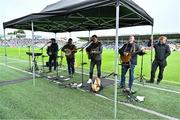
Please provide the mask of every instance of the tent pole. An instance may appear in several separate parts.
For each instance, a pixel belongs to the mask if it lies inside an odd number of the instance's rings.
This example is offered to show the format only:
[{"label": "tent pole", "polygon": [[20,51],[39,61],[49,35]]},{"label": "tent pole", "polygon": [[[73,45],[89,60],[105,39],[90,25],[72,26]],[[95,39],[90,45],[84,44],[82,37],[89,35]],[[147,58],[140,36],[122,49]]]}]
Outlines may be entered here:
[{"label": "tent pole", "polygon": [[117,0],[116,7],[116,32],[115,47],[115,74],[114,75],[115,79],[114,94],[114,119],[118,118],[117,117],[117,86],[118,72],[118,41],[119,37],[118,39],[119,25],[119,6],[120,8],[119,3],[120,5],[119,0]]},{"label": "tent pole", "polygon": [[89,42],[90,40],[90,29],[89,32],[88,36],[89,34],[88,38],[89,36]]},{"label": "tent pole", "polygon": [[71,38],[71,32],[69,32],[69,38]]},{"label": "tent pole", "polygon": [[[6,44],[4,46],[5,57],[4,60],[6,66],[7,64],[7,53]],[[6,33],[4,28],[4,39],[5,43],[8,43],[6,41]]]},{"label": "tent pole", "polygon": [[31,44],[32,50],[32,57],[33,63],[32,61],[33,73],[33,84],[35,87],[35,65],[34,61],[35,63],[34,58],[35,58],[34,53],[34,23],[35,22],[31,21],[32,35],[32,40]]},{"label": "tent pole", "polygon": [[55,32],[55,40],[57,38],[57,34]]},{"label": "tent pole", "polygon": [[152,24],[151,33],[151,67],[152,69],[152,64],[153,58],[152,60],[153,56],[153,40],[154,42],[153,38],[154,40],[153,35],[153,26]]}]

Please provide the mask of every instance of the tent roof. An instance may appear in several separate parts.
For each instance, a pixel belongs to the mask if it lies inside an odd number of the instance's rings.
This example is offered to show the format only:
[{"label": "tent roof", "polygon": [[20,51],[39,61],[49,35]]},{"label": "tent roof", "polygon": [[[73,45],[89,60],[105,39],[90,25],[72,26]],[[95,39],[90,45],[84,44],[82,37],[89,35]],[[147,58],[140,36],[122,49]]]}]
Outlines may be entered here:
[{"label": "tent roof", "polygon": [[[20,29],[31,30],[31,21],[35,22],[34,23],[34,29],[35,31],[56,32],[54,33],[61,32],[82,31],[90,30],[111,29],[115,28],[116,14],[116,9],[115,4],[116,4],[115,0],[62,0],[58,2],[47,6],[40,12],[31,14],[20,18],[19,18],[3,23],[4,28],[13,28]],[[120,4],[120,28],[123,27],[137,26],[146,25],[153,25],[153,20],[144,10],[131,0],[119,0]]]}]

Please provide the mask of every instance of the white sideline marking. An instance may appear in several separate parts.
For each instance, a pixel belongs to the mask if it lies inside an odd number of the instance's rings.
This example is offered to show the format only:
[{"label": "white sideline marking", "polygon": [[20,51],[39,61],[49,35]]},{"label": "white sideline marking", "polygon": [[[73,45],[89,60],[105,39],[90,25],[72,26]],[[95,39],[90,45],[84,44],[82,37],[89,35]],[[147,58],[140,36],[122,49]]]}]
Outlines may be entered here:
[{"label": "white sideline marking", "polygon": [[[13,58],[7,57],[7,59],[18,61],[29,62],[26,60],[19,59],[17,58]],[[4,57],[5,56],[0,56],[0,57]]]},{"label": "white sideline marking", "polygon": [[[0,63],[0,65],[6,66],[12,69],[25,73],[33,75],[33,73],[20,69],[12,66],[7,65]],[[37,77],[39,77],[41,76],[36,74]]]},{"label": "white sideline marking", "polygon": [[[157,116],[172,120],[178,120],[178,119],[173,117],[162,114],[152,110],[147,109],[140,107],[130,104],[118,101],[118,103],[132,108],[143,111],[148,113],[153,114]],[[0,65],[6,66],[13,69],[20,71],[25,73],[33,75],[32,74],[31,72],[28,72],[24,70],[14,67],[0,63]],[[110,101],[114,102],[114,100],[99,94],[94,94],[97,96],[105,99]]]},{"label": "white sideline marking", "polygon": [[[118,103],[132,108],[142,111],[148,113],[161,117],[166,118],[164,119],[174,120],[178,120],[178,118],[173,117],[166,115],[160,113],[155,111],[144,108],[137,106],[131,104],[118,101],[117,100]],[[114,102],[114,100],[107,97],[99,94],[94,94],[97,96],[105,99],[110,101]]]},{"label": "white sideline marking", "polygon": [[[178,91],[171,90],[163,88],[153,87],[154,86],[144,85],[145,86],[141,85],[143,84],[133,83],[139,86],[141,86],[153,89],[164,91],[173,93],[180,94],[180,92]],[[114,79],[107,78],[110,80],[113,80],[114,82]],[[82,72],[75,72],[80,74]],[[86,73],[84,73],[84,75],[89,75]]]},{"label": "white sideline marking", "polygon": [[[144,85],[144,88],[145,87],[159,90],[163,91],[170,92],[178,94],[180,94],[180,92],[178,91],[171,90],[163,88],[153,87],[155,86]],[[143,86],[142,84],[134,83],[135,84],[141,86]]]},{"label": "white sideline marking", "polygon": [[[7,64],[18,63],[20,63],[18,61],[15,61],[11,62],[7,62]],[[25,61],[20,61],[23,62],[27,62]]]},{"label": "white sideline marking", "polygon": [[166,80],[162,80],[165,82],[170,83],[180,84],[180,82],[170,81]]},{"label": "white sideline marking", "polygon": [[[145,87],[158,90],[169,92],[173,93],[180,94],[180,91],[170,90],[171,89],[160,88],[152,86],[146,85],[143,86],[142,84],[134,83],[136,85]],[[9,58],[10,59],[16,60],[20,60],[21,59],[17,59]],[[80,74],[82,72],[77,72],[77,71],[75,72]],[[84,73],[84,75],[88,75],[90,74]],[[110,80],[115,80],[113,79],[107,78]],[[67,69],[63,69],[61,68],[59,69],[65,70]],[[28,61],[26,60],[21,60],[24,61]],[[0,57],[1,57],[1,56],[0,55]],[[27,72],[27,71],[26,70],[26,72]]]}]

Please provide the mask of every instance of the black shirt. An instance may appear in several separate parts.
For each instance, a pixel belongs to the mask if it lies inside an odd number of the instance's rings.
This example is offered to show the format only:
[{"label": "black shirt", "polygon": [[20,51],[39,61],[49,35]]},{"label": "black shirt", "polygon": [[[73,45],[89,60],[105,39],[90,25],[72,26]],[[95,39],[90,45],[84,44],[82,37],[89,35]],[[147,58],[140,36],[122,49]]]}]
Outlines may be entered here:
[{"label": "black shirt", "polygon": [[[92,43],[86,48],[86,52],[89,54],[89,58],[92,60],[93,60],[97,61],[102,60],[102,54],[101,56],[103,49],[101,42],[96,42],[98,43]],[[96,53],[91,53],[92,51],[96,51]]]},{"label": "black shirt", "polygon": [[48,45],[47,51],[47,53],[50,57],[50,55],[57,55],[58,53],[58,44],[57,43],[52,43],[49,47]]},{"label": "black shirt", "polygon": [[169,45],[165,44],[161,44],[159,43],[154,45],[155,51],[155,60],[162,61],[166,60],[166,59],[170,54],[171,53]]}]

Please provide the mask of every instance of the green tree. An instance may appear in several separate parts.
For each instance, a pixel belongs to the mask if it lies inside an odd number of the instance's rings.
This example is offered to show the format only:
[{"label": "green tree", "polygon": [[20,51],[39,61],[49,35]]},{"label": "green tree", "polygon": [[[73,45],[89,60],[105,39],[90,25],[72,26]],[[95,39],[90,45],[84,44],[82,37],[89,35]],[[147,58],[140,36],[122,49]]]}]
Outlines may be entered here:
[{"label": "green tree", "polygon": [[20,29],[16,30],[13,32],[8,33],[8,35],[15,35],[16,37],[17,38],[22,39],[20,38],[25,38],[26,36],[25,32],[23,31],[25,30],[21,30]]}]

